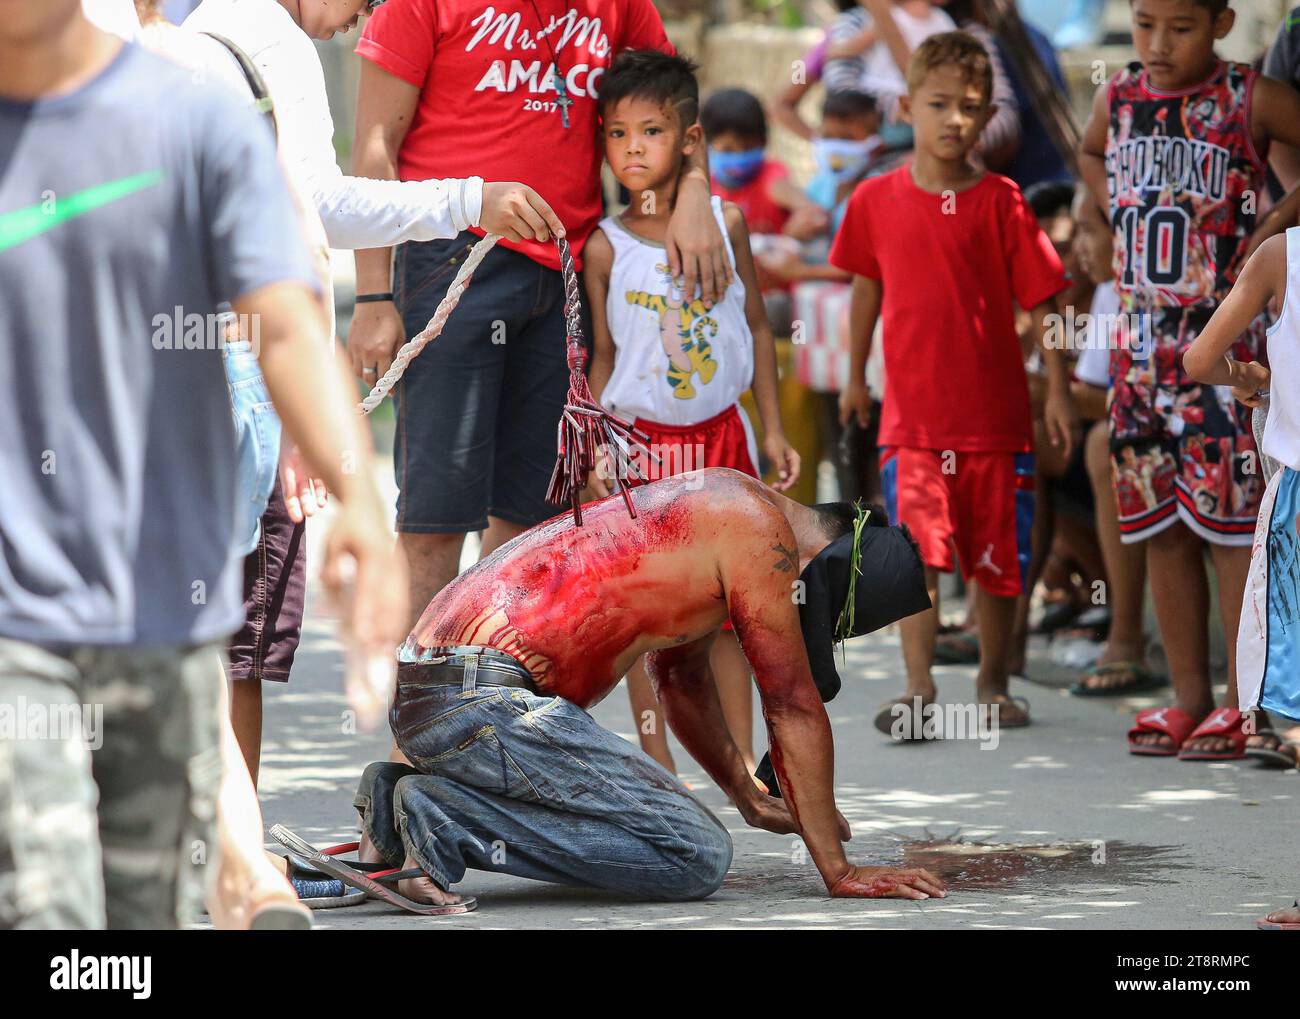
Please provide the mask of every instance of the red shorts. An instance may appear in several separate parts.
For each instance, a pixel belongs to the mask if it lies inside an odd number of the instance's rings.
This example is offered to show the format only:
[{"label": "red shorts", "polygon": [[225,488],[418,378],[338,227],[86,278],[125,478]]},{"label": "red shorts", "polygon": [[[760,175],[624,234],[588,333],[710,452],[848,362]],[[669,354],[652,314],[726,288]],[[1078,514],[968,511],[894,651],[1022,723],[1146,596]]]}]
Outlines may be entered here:
[{"label": "red shorts", "polygon": [[899,447],[882,447],[880,468],[887,511],[892,523],[906,523],[920,546],[922,560],[929,567],[947,572],[954,568],[953,547],[965,578],[974,578],[990,595],[1012,598],[1022,593],[1030,558],[1034,503],[1034,454],[961,452]]},{"label": "red shorts", "polygon": [[650,436],[647,445],[659,459],[657,466],[653,461],[642,465],[648,478],[652,481],[707,467],[723,467],[732,468],[754,477],[760,476],[750,456],[748,436],[737,405],[733,405],[717,415],[692,425],[670,425],[639,418],[634,421],[636,427]]}]

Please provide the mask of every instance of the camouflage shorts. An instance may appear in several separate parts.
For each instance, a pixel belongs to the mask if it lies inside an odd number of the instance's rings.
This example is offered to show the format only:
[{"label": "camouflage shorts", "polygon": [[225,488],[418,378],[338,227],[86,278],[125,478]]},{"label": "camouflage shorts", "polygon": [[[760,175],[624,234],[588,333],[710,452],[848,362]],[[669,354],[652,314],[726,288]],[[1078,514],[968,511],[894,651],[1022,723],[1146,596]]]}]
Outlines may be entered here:
[{"label": "camouflage shorts", "polygon": [[207,857],[214,852],[215,806],[220,777],[219,730],[222,676],[219,645],[149,649],[75,648],[61,654],[0,637],[0,928],[174,928],[196,917]]}]

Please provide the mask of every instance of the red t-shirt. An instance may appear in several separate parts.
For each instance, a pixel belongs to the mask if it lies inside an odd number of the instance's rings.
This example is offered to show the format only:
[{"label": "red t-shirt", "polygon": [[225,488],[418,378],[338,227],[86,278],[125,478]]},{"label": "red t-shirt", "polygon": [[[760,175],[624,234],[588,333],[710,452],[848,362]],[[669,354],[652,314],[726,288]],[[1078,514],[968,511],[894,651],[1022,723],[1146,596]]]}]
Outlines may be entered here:
[{"label": "red t-shirt", "polygon": [[957,451],[1022,452],[1032,449],[1032,419],[1022,351],[1015,331],[1014,304],[1030,310],[1061,291],[1066,284],[1063,266],[1015,182],[991,173],[968,190],[946,196],[927,193],[914,184],[908,165],[862,183],[852,195],[829,258],[833,265],[883,283],[882,331],[886,381],[880,444]]},{"label": "red t-shirt", "polygon": [[777,160],[765,159],[758,174],[746,184],[737,188],[729,188],[722,184],[716,176],[712,179],[712,191],[727,201],[735,203],[744,215],[749,234],[779,234],[790,216],[789,210],[778,204],[771,198],[770,189],[774,183],[788,178],[789,173],[785,165]]},{"label": "red t-shirt", "polygon": [[[369,18],[355,52],[421,90],[417,108],[399,152],[398,175],[403,180],[480,176],[486,181],[519,181],[533,187],[560,216],[577,257],[600,217],[599,171],[603,152],[598,141],[598,106],[593,93],[614,56],[625,48],[652,48],[674,52],[651,0],[502,0],[494,5],[477,0],[388,0]],[[502,242],[541,263],[558,269],[555,244]],[[557,73],[564,78],[570,100],[568,129],[563,128],[554,81]]]}]

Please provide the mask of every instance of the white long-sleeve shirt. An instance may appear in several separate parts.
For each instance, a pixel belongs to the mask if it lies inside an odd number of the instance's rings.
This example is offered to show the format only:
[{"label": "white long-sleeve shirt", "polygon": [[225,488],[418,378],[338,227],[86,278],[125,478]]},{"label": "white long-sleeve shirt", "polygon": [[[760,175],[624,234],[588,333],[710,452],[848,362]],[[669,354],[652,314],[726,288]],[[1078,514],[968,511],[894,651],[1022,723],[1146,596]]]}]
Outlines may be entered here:
[{"label": "white long-sleeve shirt", "polygon": [[329,109],[322,66],[314,44],[276,0],[204,0],[184,22],[185,28],[225,36],[245,51],[263,76],[274,105],[281,157],[288,173],[302,195],[310,196],[323,223],[330,246],[343,249],[386,247],[408,240],[420,241],[451,237],[480,222],[483,180],[479,178],[415,181],[380,180],[346,175],[337,166],[333,144],[333,122]]}]

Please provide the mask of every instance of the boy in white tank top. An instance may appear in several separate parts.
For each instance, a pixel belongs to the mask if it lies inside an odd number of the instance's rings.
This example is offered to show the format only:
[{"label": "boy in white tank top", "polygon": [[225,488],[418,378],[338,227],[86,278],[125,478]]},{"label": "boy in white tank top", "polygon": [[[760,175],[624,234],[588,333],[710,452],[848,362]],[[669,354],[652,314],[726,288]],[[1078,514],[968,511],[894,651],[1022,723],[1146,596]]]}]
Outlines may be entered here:
[{"label": "boy in white tank top", "polygon": [[[600,84],[606,160],[632,199],[622,216],[605,218],[584,249],[584,280],[591,309],[594,345],[589,378],[591,392],[609,411],[631,421],[649,436],[648,447],[660,460],[641,465],[651,480],[706,467],[728,467],[758,477],[758,457],[751,426],[737,401],[751,387],[763,428],[763,450],[780,477],[774,487],[785,491],[799,479],[799,457],[784,435],[778,403],[775,345],[762,302],[743,216],[737,207],[714,196],[713,209],[726,240],[734,278],[721,301],[712,305],[679,291],[671,278],[663,242],[683,159],[704,142],[698,119],[698,89],[691,61],[656,51],[627,51],[617,58]],[[728,623],[713,647],[711,662],[724,713],[747,766],[753,771],[752,687],[748,664]],[[640,659],[628,673],[629,693],[643,749],[668,769],[674,770],[660,710]],[[593,495],[609,495],[609,485],[597,476],[592,483]]]},{"label": "boy in white tank top", "polygon": [[[1255,711],[1255,733],[1245,755],[1274,766],[1294,769],[1300,761],[1300,447],[1300,228],[1293,227],[1283,236],[1271,237],[1251,256],[1232,289],[1182,360],[1188,375],[1205,384],[1232,386],[1232,396],[1255,410],[1257,435],[1262,402],[1268,401],[1257,470],[1268,478],[1255,531],[1236,644],[1237,693],[1241,712]],[[1236,362],[1225,353],[1270,302],[1281,314],[1267,333],[1266,348],[1269,365]],[[1256,922],[1262,929],[1300,929],[1299,905],[1274,911]],[[1269,714],[1281,722],[1274,731]]]},{"label": "boy in white tank top", "polygon": [[[1237,643],[1237,684],[1241,711],[1259,709],[1300,721],[1300,537],[1297,533],[1297,517],[1300,512],[1300,228],[1290,228],[1283,237],[1269,238],[1251,257],[1232,290],[1183,358],[1187,373],[1202,383],[1231,386],[1234,397],[1246,406],[1259,407],[1266,390],[1270,396],[1258,470],[1266,474],[1266,464],[1276,467],[1264,493],[1254,537]],[[1282,311],[1267,335],[1268,368],[1256,361],[1246,364],[1231,360],[1226,352],[1248,323],[1272,302]],[[1274,755],[1289,768],[1297,765],[1297,747],[1275,737],[1249,756]],[[1300,739],[1300,727],[1288,735]]]}]

